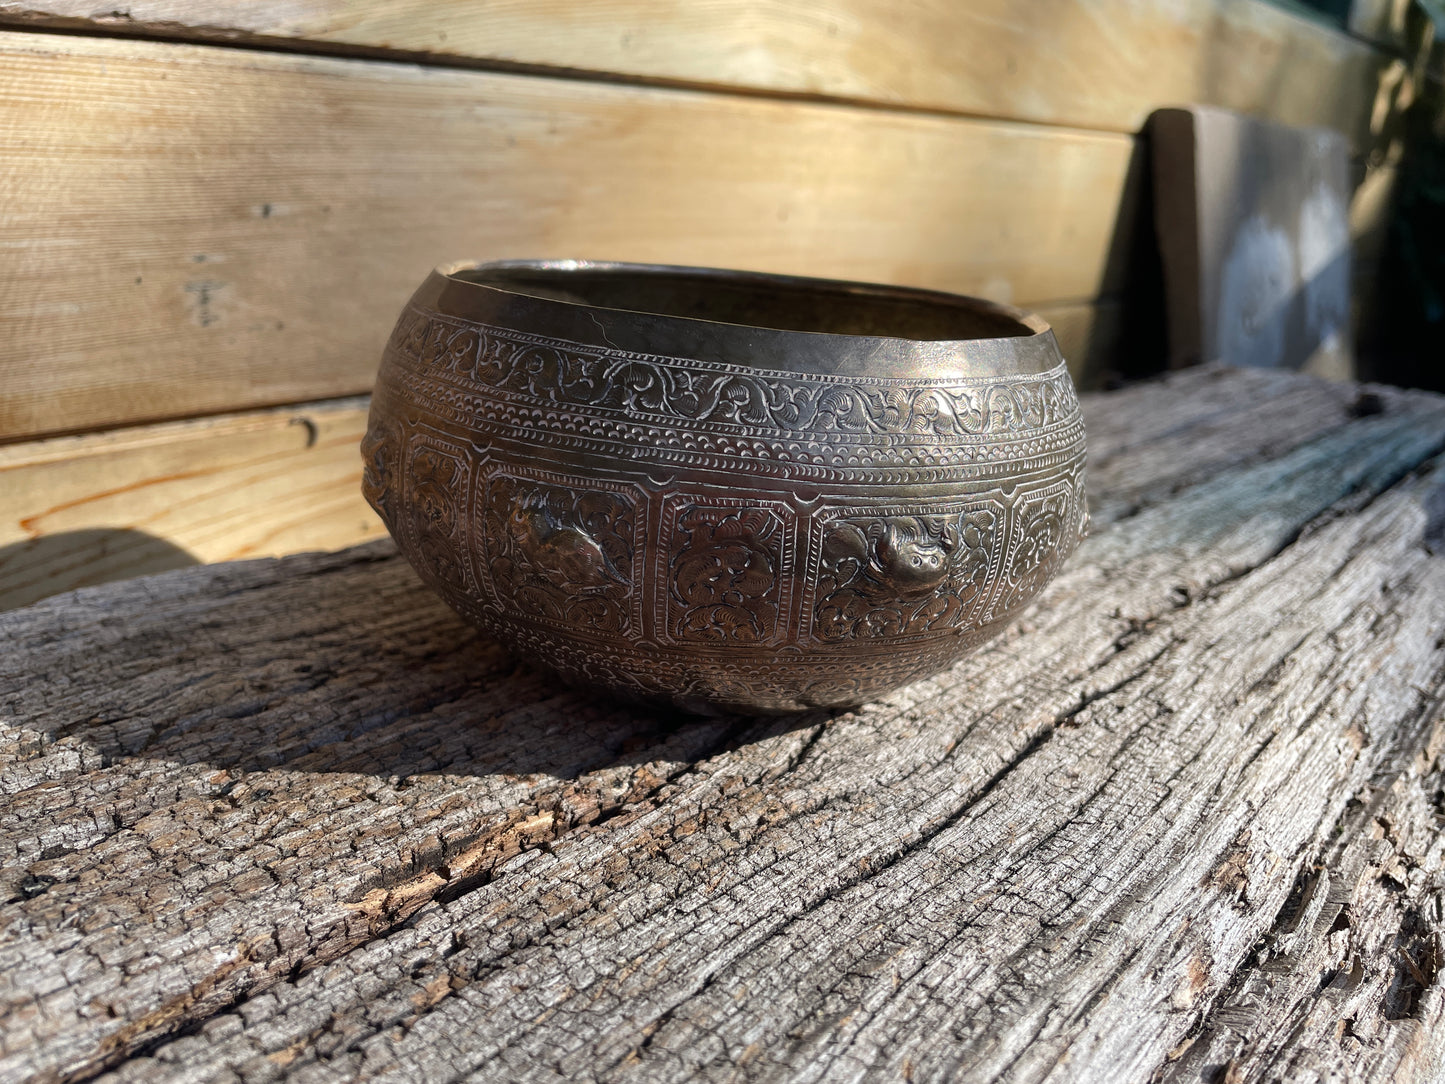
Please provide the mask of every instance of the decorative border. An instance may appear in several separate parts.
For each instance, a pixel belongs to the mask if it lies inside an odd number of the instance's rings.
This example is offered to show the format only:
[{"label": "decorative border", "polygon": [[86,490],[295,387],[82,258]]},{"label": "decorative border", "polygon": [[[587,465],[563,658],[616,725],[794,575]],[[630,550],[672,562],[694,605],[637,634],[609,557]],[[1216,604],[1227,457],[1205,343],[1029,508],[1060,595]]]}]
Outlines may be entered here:
[{"label": "decorative border", "polygon": [[799,655],[783,655],[775,648],[743,657],[721,645],[710,651],[691,644],[686,655],[615,642],[604,653],[550,629],[496,616],[453,588],[443,587],[442,595],[462,617],[489,630],[519,655],[546,666],[573,682],[610,687],[612,693],[647,701],[664,700],[694,708],[728,706],[744,711],[769,710],[790,711],[808,707],[859,703],[880,693],[937,672],[997,634],[998,625],[989,625],[957,635],[923,640],[901,653],[888,644],[832,656],[819,655],[809,661],[810,679],[792,697],[766,691],[796,685]]},{"label": "decorative border", "polygon": [[404,371],[444,380],[462,392],[488,386],[506,392],[510,399],[548,409],[580,407],[660,424],[705,424],[710,430],[724,426],[756,434],[872,442],[965,442],[1046,432],[1077,419],[1079,402],[1063,363],[1046,373],[1006,378],[983,377],[942,381],[925,378],[876,378],[776,372],[620,350],[600,350],[572,342],[465,321],[408,306],[388,342],[388,354]]},{"label": "decorative border", "polygon": [[524,437],[527,443],[620,458],[624,455],[685,469],[739,471],[756,475],[889,485],[980,479],[1004,469],[1013,474],[1021,460],[1035,461],[1042,468],[1073,460],[1084,437],[1081,419],[1077,416],[1051,429],[1035,433],[951,443],[893,437],[858,441],[843,435],[783,434],[704,425],[670,426],[631,417],[583,413],[580,408],[551,407],[519,402],[513,394],[485,388],[466,389],[435,378],[388,366],[377,389],[472,435]]}]

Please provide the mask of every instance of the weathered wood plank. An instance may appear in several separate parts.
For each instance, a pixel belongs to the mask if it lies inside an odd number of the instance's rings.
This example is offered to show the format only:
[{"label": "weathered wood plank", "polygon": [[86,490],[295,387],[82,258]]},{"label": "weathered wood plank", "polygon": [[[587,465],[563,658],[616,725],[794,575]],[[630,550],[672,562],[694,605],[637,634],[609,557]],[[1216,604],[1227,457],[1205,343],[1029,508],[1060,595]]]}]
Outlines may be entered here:
[{"label": "weathered wood plank", "polygon": [[743,3],[670,3],[653,0],[607,0],[582,6],[560,0],[524,3],[471,0],[440,5],[428,0],[245,0],[136,0],[113,12],[86,0],[0,0],[0,18],[18,25],[51,25],[199,39],[384,50],[454,62],[476,60],[793,94],[818,95],[994,117],[1134,132],[1157,106],[1196,103],[1222,106],[1285,123],[1336,127],[1366,147],[1378,84],[1391,59],[1320,23],[1254,0],[1037,0],[1024,6],[1011,0],[933,1],[900,5],[883,0],[749,0]]},{"label": "weathered wood plank", "polygon": [[430,266],[447,259],[563,256],[731,266],[933,286],[1027,303],[1085,301],[1118,286],[1133,216],[1114,223],[1122,197],[1142,176],[1130,137],[748,97],[172,44],[13,33],[0,34],[0,202],[7,273],[0,301],[0,433],[3,439],[325,398],[368,391],[389,325]]},{"label": "weathered wood plank", "polygon": [[366,427],[367,400],[359,399],[0,446],[0,610],[11,609],[66,590],[193,564],[343,547],[385,536],[385,529],[361,497],[359,443]]},{"label": "weathered wood plank", "polygon": [[1399,772],[1376,777],[1352,799],[1323,855],[1302,869],[1286,903],[1244,967],[1236,973],[1198,1033],[1183,1044],[1162,1079],[1172,1084],[1207,1079],[1224,1072],[1237,1080],[1350,1081],[1439,1080],[1445,1073],[1445,992],[1437,978],[1445,959],[1439,932],[1445,927],[1445,837],[1440,833],[1445,776],[1439,756],[1445,733],[1439,699],[1425,707],[1432,730],[1412,761],[1408,744],[1392,755]]},{"label": "weathered wood plank", "polygon": [[[1226,1025],[1262,935],[1294,952],[1323,911],[1289,926],[1294,886],[1353,844],[1334,829],[1382,813],[1376,795],[1433,794],[1445,682],[1445,564],[1430,553],[1445,476],[1445,402],[1423,395],[1327,386],[1286,374],[1208,371],[1088,400],[1098,530],[1042,602],[998,642],[946,673],[856,712],[778,720],[687,720],[614,707],[552,685],[452,619],[384,548],[190,570],[81,592],[0,617],[0,709],[7,731],[0,768],[0,922],[0,1076],[116,1079],[482,1080],[877,1079],[1142,1080],[1236,1041]],[[1430,1046],[1378,981],[1356,989],[1359,1058],[1428,1080]],[[1426,937],[1441,929],[1425,893],[1440,866],[1402,807],[1388,830],[1425,873],[1401,872]],[[1365,969],[1389,967],[1388,915],[1367,891],[1352,900],[1350,948]],[[1309,1007],[1319,983],[1303,971],[1269,1020]],[[1315,1031],[1280,1031],[1268,1065],[1310,1049]],[[1433,1021],[1440,990],[1431,978],[1410,1009]]]}]

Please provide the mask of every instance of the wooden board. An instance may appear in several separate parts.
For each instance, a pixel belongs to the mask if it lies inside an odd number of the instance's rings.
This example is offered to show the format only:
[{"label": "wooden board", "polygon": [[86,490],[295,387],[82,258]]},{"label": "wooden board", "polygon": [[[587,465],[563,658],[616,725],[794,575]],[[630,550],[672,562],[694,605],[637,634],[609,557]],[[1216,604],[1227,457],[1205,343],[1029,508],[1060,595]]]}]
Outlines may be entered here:
[{"label": "wooden board", "polygon": [[1025,303],[1088,300],[1118,283],[1130,238],[1114,234],[1120,201],[1143,171],[1124,136],[700,93],[155,43],[11,33],[0,37],[0,207],[0,243],[7,265],[0,291],[0,436],[8,439],[367,391],[390,324],[431,265],[462,257],[572,256],[742,267],[934,286]]},{"label": "wooden board", "polygon": [[[360,496],[360,440],[365,429],[368,400],[357,398],[0,446],[0,610],[16,608],[63,591],[192,564],[319,550],[337,550],[383,535],[385,529]],[[1111,350],[1122,330],[1118,303],[1044,308],[1079,386],[1097,386],[1110,375]]]},{"label": "wooden board", "polygon": [[317,48],[394,51],[452,63],[485,62],[619,74],[625,77],[879,102],[890,105],[1130,132],[1138,131],[1151,110],[1161,105],[1215,104],[1286,123],[1336,127],[1363,149],[1371,143],[1371,114],[1381,76],[1392,68],[1390,58],[1330,28],[1258,0],[1007,0],[925,0],[902,5],[886,0],[748,0],[740,3],[607,0],[580,5],[563,0],[517,3],[504,0],[360,0],[134,0],[115,12],[87,0],[0,0],[0,17],[22,26],[41,24]]},{"label": "wooden board", "polygon": [[1350,34],[1377,46],[1413,60],[1427,49],[1432,38],[1430,20],[1422,8],[1412,0],[1350,0],[1346,26]]},{"label": "wooden board", "polygon": [[1154,163],[1156,223],[1167,291],[1170,363],[1176,367],[1219,359],[1237,365],[1301,369],[1345,380],[1354,375],[1351,327],[1351,181],[1347,147],[1338,133],[1271,124],[1223,110],[1196,106],[1158,111],[1151,121],[1151,152]]},{"label": "wooden board", "polygon": [[1076,386],[1081,390],[1098,390],[1120,375],[1121,363],[1118,352],[1126,331],[1126,303],[1121,297],[1106,297],[1085,304],[1045,306],[1037,310],[1052,328]]},{"label": "wooden board", "polygon": [[1445,563],[1430,552],[1445,547],[1445,400],[1327,383],[1284,372],[1199,370],[1086,401],[1096,531],[1035,608],[972,660],[858,711],[774,719],[695,719],[627,709],[566,689],[459,625],[384,544],[340,554],[189,569],[83,591],[0,617],[0,1006],[0,1075],[9,1080],[254,1080],[662,1081],[666,1079],[1072,1081],[1438,1080],[1442,1069],[1440,788],[1445,787]]},{"label": "wooden board", "polygon": [[365,427],[367,402],[351,400],[0,447],[0,610],[14,608],[61,591],[191,564],[321,549],[338,549],[385,535],[384,528],[362,498],[359,442]]}]

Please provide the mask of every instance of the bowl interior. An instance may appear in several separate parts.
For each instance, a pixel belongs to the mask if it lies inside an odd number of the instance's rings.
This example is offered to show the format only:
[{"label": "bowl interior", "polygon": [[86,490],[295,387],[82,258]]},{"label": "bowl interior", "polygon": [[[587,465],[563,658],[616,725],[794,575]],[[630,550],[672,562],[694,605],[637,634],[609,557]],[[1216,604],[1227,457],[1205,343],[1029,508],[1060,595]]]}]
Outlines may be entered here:
[{"label": "bowl interior", "polygon": [[966,298],[845,283],[691,269],[581,266],[567,267],[489,265],[456,272],[454,278],[530,296],[594,307],[788,331],[909,339],[919,342],[1023,337],[1036,331],[1004,310]]}]

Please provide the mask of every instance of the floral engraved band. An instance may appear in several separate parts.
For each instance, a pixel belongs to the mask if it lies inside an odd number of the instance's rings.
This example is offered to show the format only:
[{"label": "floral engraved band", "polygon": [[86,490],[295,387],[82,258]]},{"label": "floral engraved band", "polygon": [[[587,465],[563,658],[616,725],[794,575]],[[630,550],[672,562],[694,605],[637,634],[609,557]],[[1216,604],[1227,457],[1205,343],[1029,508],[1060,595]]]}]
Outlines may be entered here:
[{"label": "floral engraved band", "polygon": [[[945,295],[757,275],[618,265],[532,263],[470,266],[435,273],[403,312],[385,351],[364,447],[364,492],[422,578],[465,618],[570,680],[693,709],[775,711],[853,704],[946,666],[993,635],[1037,595],[1077,545],[1086,524],[1083,428],[1072,383],[1045,324],[1007,309]],[[930,333],[912,340],[896,324]]]}]

